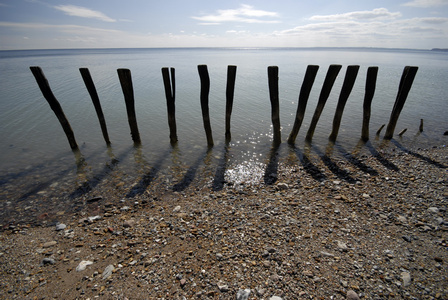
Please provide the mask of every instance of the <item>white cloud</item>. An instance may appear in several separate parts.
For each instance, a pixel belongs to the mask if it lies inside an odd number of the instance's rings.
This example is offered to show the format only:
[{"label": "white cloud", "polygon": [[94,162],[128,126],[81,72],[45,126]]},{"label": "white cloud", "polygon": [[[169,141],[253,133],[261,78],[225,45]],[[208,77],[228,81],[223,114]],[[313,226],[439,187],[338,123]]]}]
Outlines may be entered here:
[{"label": "white cloud", "polygon": [[397,12],[393,13],[388,11],[388,9],[384,8],[378,8],[370,11],[357,11],[340,14],[328,15],[318,15],[310,17],[310,20],[315,21],[330,21],[351,20],[379,20],[394,19],[400,17],[401,13]]},{"label": "white cloud", "polygon": [[425,7],[423,8],[432,7],[436,7],[441,6],[448,5],[448,0],[414,0],[403,4],[404,6],[417,7]]},{"label": "white cloud", "polygon": [[89,8],[82,7],[73,5],[57,5],[59,6],[54,6],[55,9],[62,11],[66,14],[72,16],[74,16],[86,18],[91,18],[96,19],[107,22],[116,22],[116,20],[111,18],[107,16],[101,12],[89,9]]},{"label": "white cloud", "polygon": [[278,13],[261,10],[257,10],[252,6],[243,4],[238,8],[236,9],[218,10],[216,14],[213,14],[201,16],[194,16],[191,18],[201,21],[205,22],[205,24],[214,24],[212,25],[220,24],[224,22],[230,22],[253,23],[279,23],[279,20],[268,20],[264,19],[265,17],[274,18],[279,16]]}]

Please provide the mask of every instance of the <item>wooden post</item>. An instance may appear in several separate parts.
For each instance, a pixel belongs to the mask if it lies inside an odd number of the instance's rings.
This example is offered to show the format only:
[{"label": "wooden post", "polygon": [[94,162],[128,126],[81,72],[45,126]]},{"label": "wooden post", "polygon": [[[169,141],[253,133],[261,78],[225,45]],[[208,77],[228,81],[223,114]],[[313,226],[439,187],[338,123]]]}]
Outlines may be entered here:
[{"label": "wooden post", "polygon": [[383,126],[382,124],[378,130],[377,129],[376,136],[379,136],[382,130],[385,126],[385,124],[383,124]]},{"label": "wooden post", "polygon": [[69,122],[66,117],[64,113],[60,104],[54,95],[44,74],[40,67],[36,66],[31,66],[30,69],[35,78],[42,93],[44,97],[47,101],[58,119],[64,131],[69,142],[70,146],[73,151],[78,150],[78,146],[76,142],[74,134]]},{"label": "wooden post", "polygon": [[399,116],[406,100],[409,92],[411,88],[418,69],[418,67],[414,66],[406,66],[403,71],[403,73],[400,81],[399,90],[397,96],[390,118],[385,134],[384,139],[392,139],[393,135]]},{"label": "wooden post", "polygon": [[130,126],[131,134],[134,144],[139,145],[141,144],[140,136],[139,134],[136,117],[135,110],[135,105],[133,87],[131,73],[129,69],[117,69],[117,71],[122,89],[124,95],[127,113],[129,125]]},{"label": "wooden post", "polygon": [[227,71],[227,75],[226,98],[226,106],[225,129],[225,138],[227,143],[231,140],[230,123],[232,110],[233,106],[234,94],[235,87],[236,75],[237,66],[231,65],[229,65]]},{"label": "wooden post", "polygon": [[171,74],[171,78],[168,68],[162,68],[162,72],[165,90],[167,108],[168,118],[168,122],[170,130],[170,142],[173,146],[178,140],[177,135],[177,131],[175,115],[175,69],[170,67]]},{"label": "wooden post", "polygon": [[268,66],[268,76],[269,90],[271,106],[271,116],[273,127],[273,139],[274,145],[279,145],[281,142],[281,132],[279,112],[279,101],[278,78],[278,66]]},{"label": "wooden post", "polygon": [[95,108],[102,132],[104,138],[107,145],[110,145],[111,143],[109,139],[107,128],[104,116],[98,95],[92,78],[88,68],[79,68],[80,72],[82,76],[84,82],[92,100],[93,104]]},{"label": "wooden post", "polygon": [[321,114],[328,98],[337,76],[342,66],[333,64],[329,66],[323,85],[319,98],[318,103],[313,116],[309,129],[306,136],[306,141],[311,142],[316,127]]},{"label": "wooden post", "polygon": [[407,128],[403,129],[402,131],[400,131],[398,135],[401,137],[407,130]]},{"label": "wooden post", "polygon": [[209,109],[209,102],[210,80],[207,65],[198,65],[198,70],[200,78],[201,84],[200,100],[203,119],[204,129],[205,129],[208,146],[211,147],[215,144],[213,142],[212,131],[210,122]]},{"label": "wooden post", "polygon": [[337,137],[343,113],[346,103],[354,85],[356,78],[358,73],[359,67],[358,65],[348,65],[346,73],[338,101],[333,121],[333,126],[332,131],[329,137],[329,141],[335,142]]},{"label": "wooden post", "polygon": [[293,145],[294,144],[304,118],[305,111],[306,107],[312,87],[314,83],[319,67],[318,65],[308,65],[303,82],[301,88],[298,101],[298,106],[296,114],[295,122],[288,139],[288,144]]},{"label": "wooden post", "polygon": [[423,132],[423,129],[424,125],[423,127],[424,122],[422,118],[420,121],[419,132]]},{"label": "wooden post", "polygon": [[378,67],[368,67],[367,74],[365,90],[365,95],[363,105],[363,121],[361,138],[365,143],[369,138],[369,126],[371,111],[371,104],[374,96],[378,71]]}]

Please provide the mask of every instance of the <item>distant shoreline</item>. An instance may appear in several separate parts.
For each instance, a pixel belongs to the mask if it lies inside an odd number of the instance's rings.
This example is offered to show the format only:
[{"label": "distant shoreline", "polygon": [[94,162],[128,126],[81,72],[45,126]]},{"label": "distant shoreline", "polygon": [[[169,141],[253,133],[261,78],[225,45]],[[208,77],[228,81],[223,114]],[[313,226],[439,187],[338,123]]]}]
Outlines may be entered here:
[{"label": "distant shoreline", "polygon": [[327,50],[361,50],[398,51],[438,51],[447,52],[448,48],[416,49],[418,48],[393,48],[371,47],[146,47],[148,48],[143,47],[141,48],[66,48],[44,49],[1,49],[0,52],[25,51],[55,51],[78,50],[131,50],[129,49],[138,50],[161,50],[165,49],[194,50]]}]

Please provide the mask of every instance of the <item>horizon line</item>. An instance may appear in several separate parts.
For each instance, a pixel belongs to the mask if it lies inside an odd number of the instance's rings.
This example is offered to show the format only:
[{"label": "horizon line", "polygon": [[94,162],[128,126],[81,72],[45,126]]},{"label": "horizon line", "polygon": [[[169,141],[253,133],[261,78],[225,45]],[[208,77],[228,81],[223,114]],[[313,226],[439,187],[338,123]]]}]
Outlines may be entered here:
[{"label": "horizon line", "polygon": [[224,47],[202,46],[197,47],[111,47],[89,48],[43,48],[21,49],[0,49],[0,51],[31,51],[54,50],[98,50],[131,49],[221,49],[238,50],[277,49],[367,49],[390,50],[408,50],[427,51],[440,50],[444,51],[448,50],[448,48],[399,48],[395,47],[391,48],[385,47],[370,47],[366,46],[356,47],[349,47],[351,46],[343,47],[320,46],[312,47]]}]

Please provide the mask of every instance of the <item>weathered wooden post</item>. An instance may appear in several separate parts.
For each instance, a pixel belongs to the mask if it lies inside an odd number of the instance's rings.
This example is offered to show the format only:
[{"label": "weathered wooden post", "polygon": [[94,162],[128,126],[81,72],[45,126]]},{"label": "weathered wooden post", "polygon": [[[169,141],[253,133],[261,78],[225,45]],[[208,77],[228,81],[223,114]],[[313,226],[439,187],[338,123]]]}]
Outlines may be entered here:
[{"label": "weathered wooden post", "polygon": [[333,121],[333,126],[332,131],[329,137],[329,141],[335,142],[337,137],[343,113],[346,103],[354,85],[356,78],[358,73],[359,67],[358,65],[348,65],[346,73],[337,105]]},{"label": "weathered wooden post", "polygon": [[365,143],[369,138],[369,126],[371,111],[371,105],[374,95],[376,87],[376,83],[378,71],[378,67],[374,66],[368,68],[367,73],[365,91],[365,95],[363,105],[363,120],[361,138]]},{"label": "weathered wooden post", "polygon": [[333,64],[334,65],[330,65],[326,75],[316,108],[309,128],[306,137],[306,141],[311,142],[316,127],[321,114],[328,98],[337,76],[342,66]]},{"label": "weathered wooden post", "polygon": [[268,78],[269,90],[271,106],[271,116],[273,127],[273,141],[274,145],[279,145],[281,142],[281,131],[279,111],[279,101],[278,78],[278,66],[268,66]]},{"label": "weathered wooden post", "polygon": [[[162,74],[164,83],[166,99],[168,117],[168,121],[170,132],[170,142],[173,146],[178,140],[177,135],[177,131],[175,113],[175,68],[170,68],[170,74],[168,69],[165,66],[162,70]],[[171,78],[170,76],[171,72]]]},{"label": "weathered wooden post", "polygon": [[378,130],[377,129],[376,136],[379,136],[382,130],[386,125],[384,124],[382,124]]},{"label": "weathered wooden post", "polygon": [[58,119],[65,133],[70,145],[71,149],[75,151],[78,150],[78,146],[76,142],[74,134],[69,122],[66,117],[64,113],[60,104],[54,95],[44,74],[40,67],[36,66],[31,66],[30,69],[35,78],[42,93],[44,97],[47,101]]},{"label": "weathered wooden post", "polygon": [[403,73],[400,81],[399,90],[397,96],[390,118],[386,131],[384,139],[392,139],[395,128],[400,114],[408,95],[413,83],[415,77],[419,67],[413,66],[406,66],[403,71]]},{"label": "weathered wooden post", "polygon": [[319,66],[317,65],[308,65],[303,82],[301,88],[298,101],[298,106],[295,121],[292,129],[288,139],[288,143],[292,145],[294,144],[298,133],[302,124],[306,108],[310,93],[316,77]]},{"label": "weathered wooden post", "polygon": [[131,73],[129,69],[117,69],[118,74],[123,93],[124,95],[127,113],[129,125],[130,126],[131,134],[134,144],[138,145],[141,144],[141,141],[138,129],[135,111],[135,105],[133,87]]},{"label": "weathered wooden post", "polygon": [[209,109],[209,102],[210,80],[207,65],[198,65],[198,70],[200,78],[201,84],[200,100],[203,119],[204,129],[205,129],[208,146],[211,147],[215,144],[213,142],[212,131],[210,122]]},{"label": "weathered wooden post", "polygon": [[419,132],[423,132],[424,125],[424,121],[422,118],[420,121]]},{"label": "weathered wooden post", "polygon": [[104,138],[107,145],[110,145],[111,143],[109,139],[107,128],[104,116],[98,95],[92,78],[88,68],[79,68],[80,72],[87,89],[92,100],[93,104],[95,108],[102,132]]},{"label": "weathered wooden post", "polygon": [[227,75],[226,98],[226,106],[225,129],[225,136],[226,142],[229,142],[231,139],[230,123],[232,110],[233,106],[234,94],[235,87],[236,75],[237,66],[231,65],[229,65],[227,71]]}]

